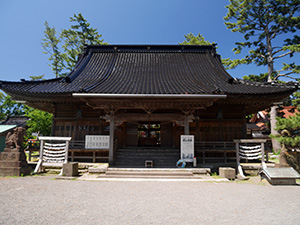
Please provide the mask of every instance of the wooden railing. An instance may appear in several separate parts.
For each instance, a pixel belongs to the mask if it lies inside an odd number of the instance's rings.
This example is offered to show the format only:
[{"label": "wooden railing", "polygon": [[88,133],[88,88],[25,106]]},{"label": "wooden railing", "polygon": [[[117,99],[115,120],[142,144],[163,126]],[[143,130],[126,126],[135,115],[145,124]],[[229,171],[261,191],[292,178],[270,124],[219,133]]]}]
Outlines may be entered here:
[{"label": "wooden railing", "polygon": [[[108,149],[85,149],[85,141],[76,141],[72,140],[69,144],[69,157],[71,162],[73,162],[75,158],[80,159],[92,159],[93,163],[94,162],[98,159],[106,161],[109,158]],[[34,142],[34,144],[30,143],[29,148],[25,150],[29,152],[29,161],[31,161],[32,157],[32,152],[39,152],[40,147],[39,146],[39,142]]]},{"label": "wooden railing", "polygon": [[235,143],[233,142],[195,142],[195,149],[231,149],[231,148],[235,149]]},{"label": "wooden railing", "polygon": [[227,163],[231,160],[234,161],[235,159],[235,143],[233,142],[195,142],[195,155],[198,159],[198,161],[202,159],[202,163],[204,164],[212,161],[212,160],[220,162]]},{"label": "wooden railing", "polygon": [[[195,156],[201,160],[202,159],[202,164],[208,163],[208,161],[217,160],[221,162],[221,161],[225,163],[231,162],[235,162],[236,158],[236,152],[235,143],[233,142],[195,142]],[[268,152],[271,152],[272,148],[271,142],[267,141],[265,145],[266,156],[267,162],[268,160]]]}]

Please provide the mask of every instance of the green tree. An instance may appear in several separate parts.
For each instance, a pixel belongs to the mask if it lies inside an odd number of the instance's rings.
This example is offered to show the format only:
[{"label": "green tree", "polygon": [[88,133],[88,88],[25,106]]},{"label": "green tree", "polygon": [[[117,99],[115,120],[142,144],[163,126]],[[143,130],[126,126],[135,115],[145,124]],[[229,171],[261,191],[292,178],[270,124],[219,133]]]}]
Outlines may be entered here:
[{"label": "green tree", "polygon": [[[295,147],[299,148],[300,142],[300,114],[296,112],[296,115],[289,118],[278,118],[277,127],[276,129],[279,131],[279,135],[277,135],[277,139],[278,139],[280,143],[284,144],[286,148],[290,149]],[[300,107],[297,108],[300,110]]]},{"label": "green tree", "polygon": [[50,55],[49,60],[52,63],[48,65],[52,67],[52,69],[55,74],[56,78],[61,76],[63,71],[65,67],[62,53],[60,52],[59,45],[60,41],[61,43],[61,39],[57,34],[57,32],[55,27],[50,27],[47,21],[46,21],[44,25],[45,25],[45,29],[44,33],[45,37],[42,41],[42,47],[46,50],[42,53]]},{"label": "green tree", "polygon": [[18,115],[23,115],[24,113],[24,105],[20,104],[22,103],[17,103],[16,101],[12,100],[11,96],[5,94],[0,92],[0,121],[7,119],[9,116]]},{"label": "green tree", "polygon": [[184,35],[185,39],[183,42],[179,43],[181,45],[209,45],[214,44],[214,42],[212,43],[206,40],[205,39],[199,32],[197,36],[196,36],[192,33],[188,33],[190,34]]},{"label": "green tree", "polygon": [[38,133],[39,135],[48,136],[51,134],[52,118],[52,114],[30,107],[26,107],[25,114],[29,119],[27,122],[27,125],[28,127],[26,132],[28,137],[29,137],[33,134],[31,133]]},{"label": "green tree", "polygon": [[94,45],[107,44],[101,39],[102,35],[98,33],[97,29],[92,28],[85,18],[84,18],[80,12],[78,15],[74,14],[74,16],[70,18],[70,22],[74,24],[68,29],[63,29],[60,34],[57,32],[55,27],[50,27],[47,21],[45,23],[45,32],[44,30],[45,37],[42,41],[42,45],[45,51],[43,53],[50,55],[49,60],[51,62],[50,65],[56,77],[62,77],[67,75],[70,71],[74,69],[79,54],[83,53],[85,45]]},{"label": "green tree", "polygon": [[300,66],[294,62],[284,63],[281,69],[275,70],[275,64],[276,60],[288,57],[292,57],[295,53],[300,53],[300,38],[297,34],[292,37],[289,35],[296,33],[300,28],[300,19],[299,15],[300,11],[300,6],[299,1],[291,0],[230,0],[230,4],[226,6],[228,12],[224,19],[228,22],[225,22],[226,27],[233,32],[239,32],[243,34],[245,42],[236,42],[236,47],[232,50],[237,54],[241,53],[244,48],[249,49],[248,55],[241,59],[231,60],[229,63],[230,68],[234,68],[241,64],[247,64],[254,63],[259,66],[267,66],[268,70],[268,82],[284,77],[296,80],[300,78],[290,76],[292,75],[300,73]]},{"label": "green tree", "polygon": [[[279,141],[282,144],[288,149],[296,148],[300,148],[300,113],[297,113],[295,115],[288,118],[277,118],[277,128],[276,128],[279,133],[276,137]],[[295,92],[292,99],[292,104],[297,107],[298,111],[300,112],[300,92]]]},{"label": "green tree", "polygon": [[253,74],[251,74],[243,76],[244,81],[245,80],[248,80],[258,82],[266,82],[268,77],[268,73],[260,73],[259,75]]},{"label": "green tree", "polygon": [[[241,64],[247,64],[254,63],[259,66],[266,66],[268,71],[267,81],[271,82],[282,77],[296,80],[300,79],[291,75],[300,73],[300,67],[294,62],[284,63],[280,69],[275,70],[275,63],[278,59],[282,59],[287,57],[291,57],[296,53],[300,53],[300,37],[294,34],[300,29],[300,16],[299,18],[300,6],[299,1],[293,0],[230,0],[230,4],[226,6],[228,13],[224,18],[226,27],[233,32],[238,32],[243,34],[244,41],[240,42],[236,42],[236,47],[232,50],[237,54],[241,53],[243,49],[249,49],[248,55],[243,58],[227,61],[229,68],[234,68]],[[271,107],[271,133],[275,136],[277,133],[274,128],[276,127],[276,108]],[[273,147],[276,152],[280,150],[280,145],[273,139]],[[291,37],[292,33],[295,35]]]},{"label": "green tree", "polygon": [[70,18],[70,22],[76,23],[69,29],[64,29],[61,34],[61,37],[64,42],[63,48],[64,52],[63,56],[66,63],[66,69],[71,71],[74,67],[77,61],[77,56],[82,53],[83,53],[85,45],[95,45],[108,44],[103,42],[102,35],[98,33],[97,29],[92,28],[85,18],[84,18],[80,12],[77,16],[75,13],[74,16]]},{"label": "green tree", "polygon": [[300,91],[294,93],[293,94],[291,98],[292,105],[296,106],[300,106]]},{"label": "green tree", "polygon": [[44,75],[36,75],[38,76],[31,75],[33,76],[29,76],[31,80],[35,81],[36,80],[43,80],[44,79]]}]

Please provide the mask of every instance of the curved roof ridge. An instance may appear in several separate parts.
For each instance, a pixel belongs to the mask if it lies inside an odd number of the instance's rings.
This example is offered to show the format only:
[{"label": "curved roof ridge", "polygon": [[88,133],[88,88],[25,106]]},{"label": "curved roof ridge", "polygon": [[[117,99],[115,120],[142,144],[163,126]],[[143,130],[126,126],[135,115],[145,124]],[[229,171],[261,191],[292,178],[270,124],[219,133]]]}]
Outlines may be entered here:
[{"label": "curved roof ridge", "polygon": [[20,79],[20,81],[10,81],[0,80],[0,85],[3,84],[31,84],[45,83],[50,82],[60,81],[60,80],[64,79],[64,77],[60,77],[58,78],[54,78],[42,80],[32,80]]},{"label": "curved roof ridge", "polygon": [[152,51],[157,52],[180,52],[178,53],[185,52],[206,52],[204,51],[216,52],[216,44],[210,45],[181,45],[175,44],[177,45],[163,44],[142,44],[138,45],[126,44],[112,44],[110,45],[90,45],[86,46],[86,52],[90,51],[91,50],[95,52],[103,51],[104,52],[110,51],[117,52],[152,52]]}]

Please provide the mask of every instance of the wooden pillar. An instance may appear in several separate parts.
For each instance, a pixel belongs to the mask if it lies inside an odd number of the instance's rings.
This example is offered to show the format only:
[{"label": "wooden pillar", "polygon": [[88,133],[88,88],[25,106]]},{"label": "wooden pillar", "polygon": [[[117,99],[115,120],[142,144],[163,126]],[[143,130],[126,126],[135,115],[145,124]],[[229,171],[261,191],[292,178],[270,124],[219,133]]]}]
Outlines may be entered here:
[{"label": "wooden pillar", "polygon": [[58,105],[54,104],[54,110],[52,118],[51,134],[51,136],[55,136],[55,131],[56,119],[55,121],[56,115],[56,113],[57,109],[56,111],[57,106]]},{"label": "wooden pillar", "polygon": [[110,113],[110,139],[109,154],[109,162],[113,162],[114,158],[114,153],[113,155],[114,151],[114,114],[112,113]]},{"label": "wooden pillar", "polygon": [[262,164],[262,168],[265,169],[267,168],[265,161],[265,147],[264,142],[261,142],[261,156],[262,156],[261,160]]},{"label": "wooden pillar", "polygon": [[199,119],[198,117],[196,120],[196,142],[199,142],[200,140],[200,127],[199,122],[200,124]]},{"label": "wooden pillar", "polygon": [[189,118],[187,113],[185,116],[184,129],[184,133],[185,135],[189,135]]}]

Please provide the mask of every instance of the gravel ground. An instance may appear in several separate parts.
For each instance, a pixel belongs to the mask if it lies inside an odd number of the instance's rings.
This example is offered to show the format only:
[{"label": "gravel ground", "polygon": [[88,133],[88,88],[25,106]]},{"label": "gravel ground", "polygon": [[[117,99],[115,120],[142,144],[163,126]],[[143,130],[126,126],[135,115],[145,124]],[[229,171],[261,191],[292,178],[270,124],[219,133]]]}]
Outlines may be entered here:
[{"label": "gravel ground", "polygon": [[31,176],[27,177],[0,179],[0,224],[300,224],[300,186],[273,186],[255,179],[249,182],[182,182],[140,181],[91,181],[57,180],[50,176]]}]

